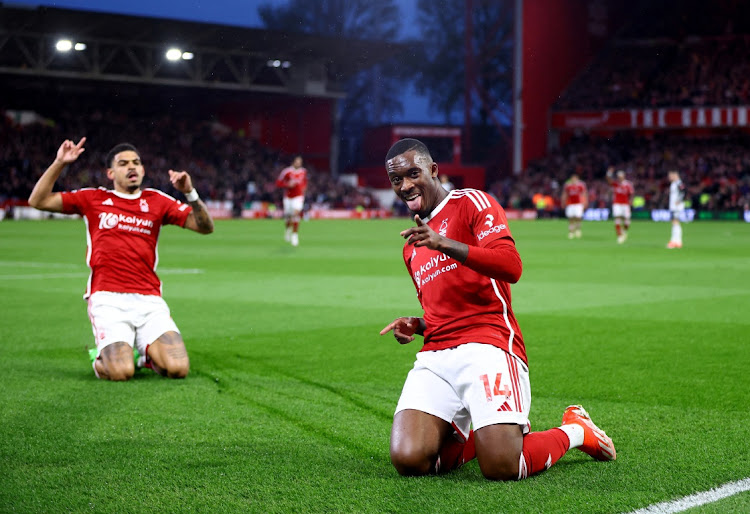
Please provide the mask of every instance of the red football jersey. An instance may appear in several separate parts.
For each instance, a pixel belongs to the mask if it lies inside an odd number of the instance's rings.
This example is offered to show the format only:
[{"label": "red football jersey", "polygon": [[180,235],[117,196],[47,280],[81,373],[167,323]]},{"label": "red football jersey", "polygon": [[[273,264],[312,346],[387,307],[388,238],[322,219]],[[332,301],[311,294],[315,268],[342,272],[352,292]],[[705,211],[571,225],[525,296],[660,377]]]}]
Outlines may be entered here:
[{"label": "red football jersey", "polygon": [[305,167],[295,168],[290,166],[282,170],[276,182],[278,188],[279,187],[284,188],[284,196],[288,198],[292,198],[304,195],[307,187],[307,171]]},{"label": "red football jersey", "polygon": [[567,195],[566,205],[577,204],[583,203],[583,196],[587,191],[586,186],[584,182],[579,180],[575,182],[567,181],[564,186],[564,190]]},{"label": "red football jersey", "polygon": [[157,243],[161,226],[168,224],[183,226],[193,208],[155,189],[145,189],[133,195],[124,194],[102,188],[88,188],[75,191],[62,193],[63,213],[82,215],[86,224],[87,234],[87,249],[86,262],[91,270],[84,299],[97,291],[161,295],[161,283],[155,272],[158,261]]},{"label": "red football jersey", "polygon": [[625,204],[630,205],[632,197],[634,193],[634,189],[632,184],[629,180],[625,180],[621,182],[617,181],[612,184],[613,199],[613,203],[618,204]]},{"label": "red football jersey", "polygon": [[[424,311],[425,329],[423,351],[440,350],[472,342],[492,344],[527,362],[526,350],[519,327],[512,310],[510,284],[479,274],[447,255],[427,248],[405,244],[403,251],[404,261],[416,287],[419,300]],[[504,210],[494,199],[482,191],[471,189],[452,190],[425,222],[435,231],[451,239],[473,246],[485,247],[493,241],[503,238],[512,238]]]}]

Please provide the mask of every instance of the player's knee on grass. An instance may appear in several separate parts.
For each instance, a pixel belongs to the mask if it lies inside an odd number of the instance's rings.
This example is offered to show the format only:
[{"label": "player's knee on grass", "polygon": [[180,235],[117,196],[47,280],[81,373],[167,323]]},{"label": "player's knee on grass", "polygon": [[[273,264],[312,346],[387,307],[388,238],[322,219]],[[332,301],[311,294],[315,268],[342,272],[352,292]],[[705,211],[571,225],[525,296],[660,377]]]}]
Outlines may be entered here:
[{"label": "player's knee on grass", "polygon": [[149,346],[148,354],[156,371],[165,376],[172,378],[184,378],[188,375],[189,369],[189,358],[184,343],[180,334],[176,332],[166,332]]},{"label": "player's knee on grass", "polygon": [[98,370],[100,378],[115,381],[124,381],[128,380],[134,375],[135,369],[133,361],[133,351],[129,344],[122,342],[117,342],[102,349],[100,356],[100,361]]},{"label": "player's knee on grass", "polygon": [[477,459],[483,476],[489,480],[506,481],[518,479],[520,458],[523,450],[523,434],[518,425],[491,425],[480,429],[475,432],[475,443]]},{"label": "player's knee on grass", "polygon": [[399,474],[403,476],[422,476],[430,473],[434,469],[437,455],[427,455],[423,446],[418,444],[413,444],[402,441],[398,444],[391,444],[390,453],[391,462]]},{"label": "player's knee on grass", "polygon": [[421,476],[433,473],[441,447],[446,439],[452,435],[453,428],[450,424],[439,418],[417,410],[405,409],[395,413],[390,440],[390,452],[391,462],[401,476]]}]

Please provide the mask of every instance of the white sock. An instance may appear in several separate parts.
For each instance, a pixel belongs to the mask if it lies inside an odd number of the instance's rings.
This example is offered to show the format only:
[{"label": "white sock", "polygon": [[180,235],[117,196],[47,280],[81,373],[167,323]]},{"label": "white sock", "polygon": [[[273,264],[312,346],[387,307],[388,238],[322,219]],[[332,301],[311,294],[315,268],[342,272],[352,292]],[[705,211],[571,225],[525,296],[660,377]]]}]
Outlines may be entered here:
[{"label": "white sock", "polygon": [[584,432],[583,427],[574,423],[559,426],[559,428],[568,436],[570,443],[570,448],[574,448],[578,447],[582,445],[584,440]]},{"label": "white sock", "polygon": [[677,224],[676,225],[672,225],[672,231],[671,240],[674,242],[678,243],[682,243],[682,230],[681,225]]}]

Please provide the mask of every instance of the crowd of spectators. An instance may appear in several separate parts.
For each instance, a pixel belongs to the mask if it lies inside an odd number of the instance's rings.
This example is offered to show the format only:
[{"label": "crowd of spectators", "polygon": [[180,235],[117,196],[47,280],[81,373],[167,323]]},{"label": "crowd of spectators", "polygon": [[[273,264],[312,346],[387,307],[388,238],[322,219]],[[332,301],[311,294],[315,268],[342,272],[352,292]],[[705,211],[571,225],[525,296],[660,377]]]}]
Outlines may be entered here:
[{"label": "crowd of spectators", "polygon": [[719,0],[712,2],[697,0],[669,0],[662,2],[645,2],[645,7],[631,9],[632,18],[561,95],[554,108],[560,110],[603,109],[607,108],[747,105],[750,101],[750,3],[731,0]]},{"label": "crowd of spectators", "polygon": [[[147,173],[143,186],[157,188],[179,198],[169,181],[167,171],[171,169],[188,171],[201,195],[205,200],[232,201],[235,214],[255,201],[280,206],[282,193],[274,183],[282,168],[289,165],[293,156],[262,146],[257,140],[245,137],[217,122],[161,115],[134,115],[101,108],[84,115],[78,110],[62,110],[51,119],[40,119],[32,123],[20,124],[6,116],[0,116],[0,205],[10,205],[27,199],[36,181],[53,159],[60,143],[65,139],[87,137],[86,150],[75,164],[57,180],[56,190],[70,190],[82,187],[112,186],[106,175],[105,156],[112,146],[125,140],[139,148]],[[318,170],[306,162],[309,179],[307,203],[333,208],[376,207],[376,200],[364,190],[334,179],[327,170]]]},{"label": "crowd of spectators", "polygon": [[559,110],[571,110],[640,107],[645,108],[664,107],[746,105],[750,102],[750,36],[727,36],[708,39],[695,39],[681,43],[657,41],[618,43],[604,51],[563,93],[554,107]]},{"label": "crowd of spectators", "polygon": [[574,172],[587,183],[590,207],[608,207],[611,202],[611,189],[604,174],[609,166],[624,170],[634,185],[636,196],[643,198],[643,209],[668,208],[669,185],[666,174],[670,170],[678,170],[688,190],[688,200],[694,209],[712,211],[742,211],[750,209],[750,135],[738,133],[719,137],[690,137],[674,134],[664,134],[648,137],[624,134],[611,138],[593,138],[582,136],[573,139],[560,149],[549,153],[546,157],[532,162],[522,174],[495,182],[489,189],[507,208],[524,209],[537,209],[534,197],[540,194],[553,199],[555,203],[545,206],[545,212],[559,215],[561,207],[559,201],[564,183]]},{"label": "crowd of spectators", "polygon": [[[628,9],[630,19],[624,21],[617,35],[571,83],[552,107],[556,110],[599,110],[606,109],[750,105],[750,3],[736,0],[667,0],[660,2],[635,1]],[[688,200],[693,208],[716,211],[738,211],[750,209],[750,136],[747,132],[699,134],[672,131],[648,136],[622,132],[613,137],[579,135],[530,165],[519,177],[509,177],[492,185],[490,189],[510,207],[537,208],[536,197],[551,198],[557,203],[547,209],[559,213],[559,200],[564,181],[575,172],[588,184],[590,205],[597,207],[608,206],[611,200],[605,173],[609,166],[625,170],[644,209],[666,208],[668,203],[667,170],[678,170],[688,188]]]}]

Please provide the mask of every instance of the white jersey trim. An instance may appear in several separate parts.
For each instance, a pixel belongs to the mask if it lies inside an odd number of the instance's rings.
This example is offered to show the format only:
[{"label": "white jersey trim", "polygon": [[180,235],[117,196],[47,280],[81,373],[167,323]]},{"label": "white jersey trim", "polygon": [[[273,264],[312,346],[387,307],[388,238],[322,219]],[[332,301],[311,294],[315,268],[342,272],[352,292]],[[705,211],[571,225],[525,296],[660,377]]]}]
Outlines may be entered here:
[{"label": "white jersey trim", "polygon": [[148,191],[160,194],[160,195],[165,197],[173,201],[180,203],[177,199],[168,194],[164,193],[164,192],[157,189],[150,188],[146,188],[145,191]]},{"label": "white jersey trim", "polygon": [[438,205],[423,222],[427,222],[434,218],[445,206],[452,197],[453,199],[453,194],[455,190],[448,192],[448,194]]},{"label": "white jersey trim", "polygon": [[93,249],[92,248],[92,242],[88,218],[86,216],[82,216],[85,224],[86,230],[87,251],[86,256],[86,264],[90,271],[87,281],[86,290],[84,294],[83,298],[87,300],[91,294],[91,288],[93,276],[93,270],[90,263]]},{"label": "white jersey trim", "polygon": [[137,199],[141,197],[142,193],[141,189],[136,193],[129,194],[125,193],[122,193],[115,190],[106,190],[106,191],[124,199]]},{"label": "white jersey trim", "polygon": [[476,189],[455,189],[450,191],[447,195],[430,214],[424,221],[427,222],[434,218],[445,206],[451,199],[456,199],[464,197],[468,198],[480,212],[491,207],[491,203],[484,192]]},{"label": "white jersey trim", "polygon": [[455,196],[456,198],[465,196],[469,198],[474,204],[478,211],[482,211],[486,209],[491,207],[491,204],[485,193],[482,191],[474,189],[461,189],[459,190],[454,190]]},{"label": "white jersey trim", "polygon": [[508,353],[515,356],[513,349],[513,342],[515,333],[513,328],[508,317],[508,308],[507,303],[504,298],[498,287],[495,279],[491,278],[491,282],[496,295],[500,300],[503,306],[503,318],[509,331],[508,344]]}]

